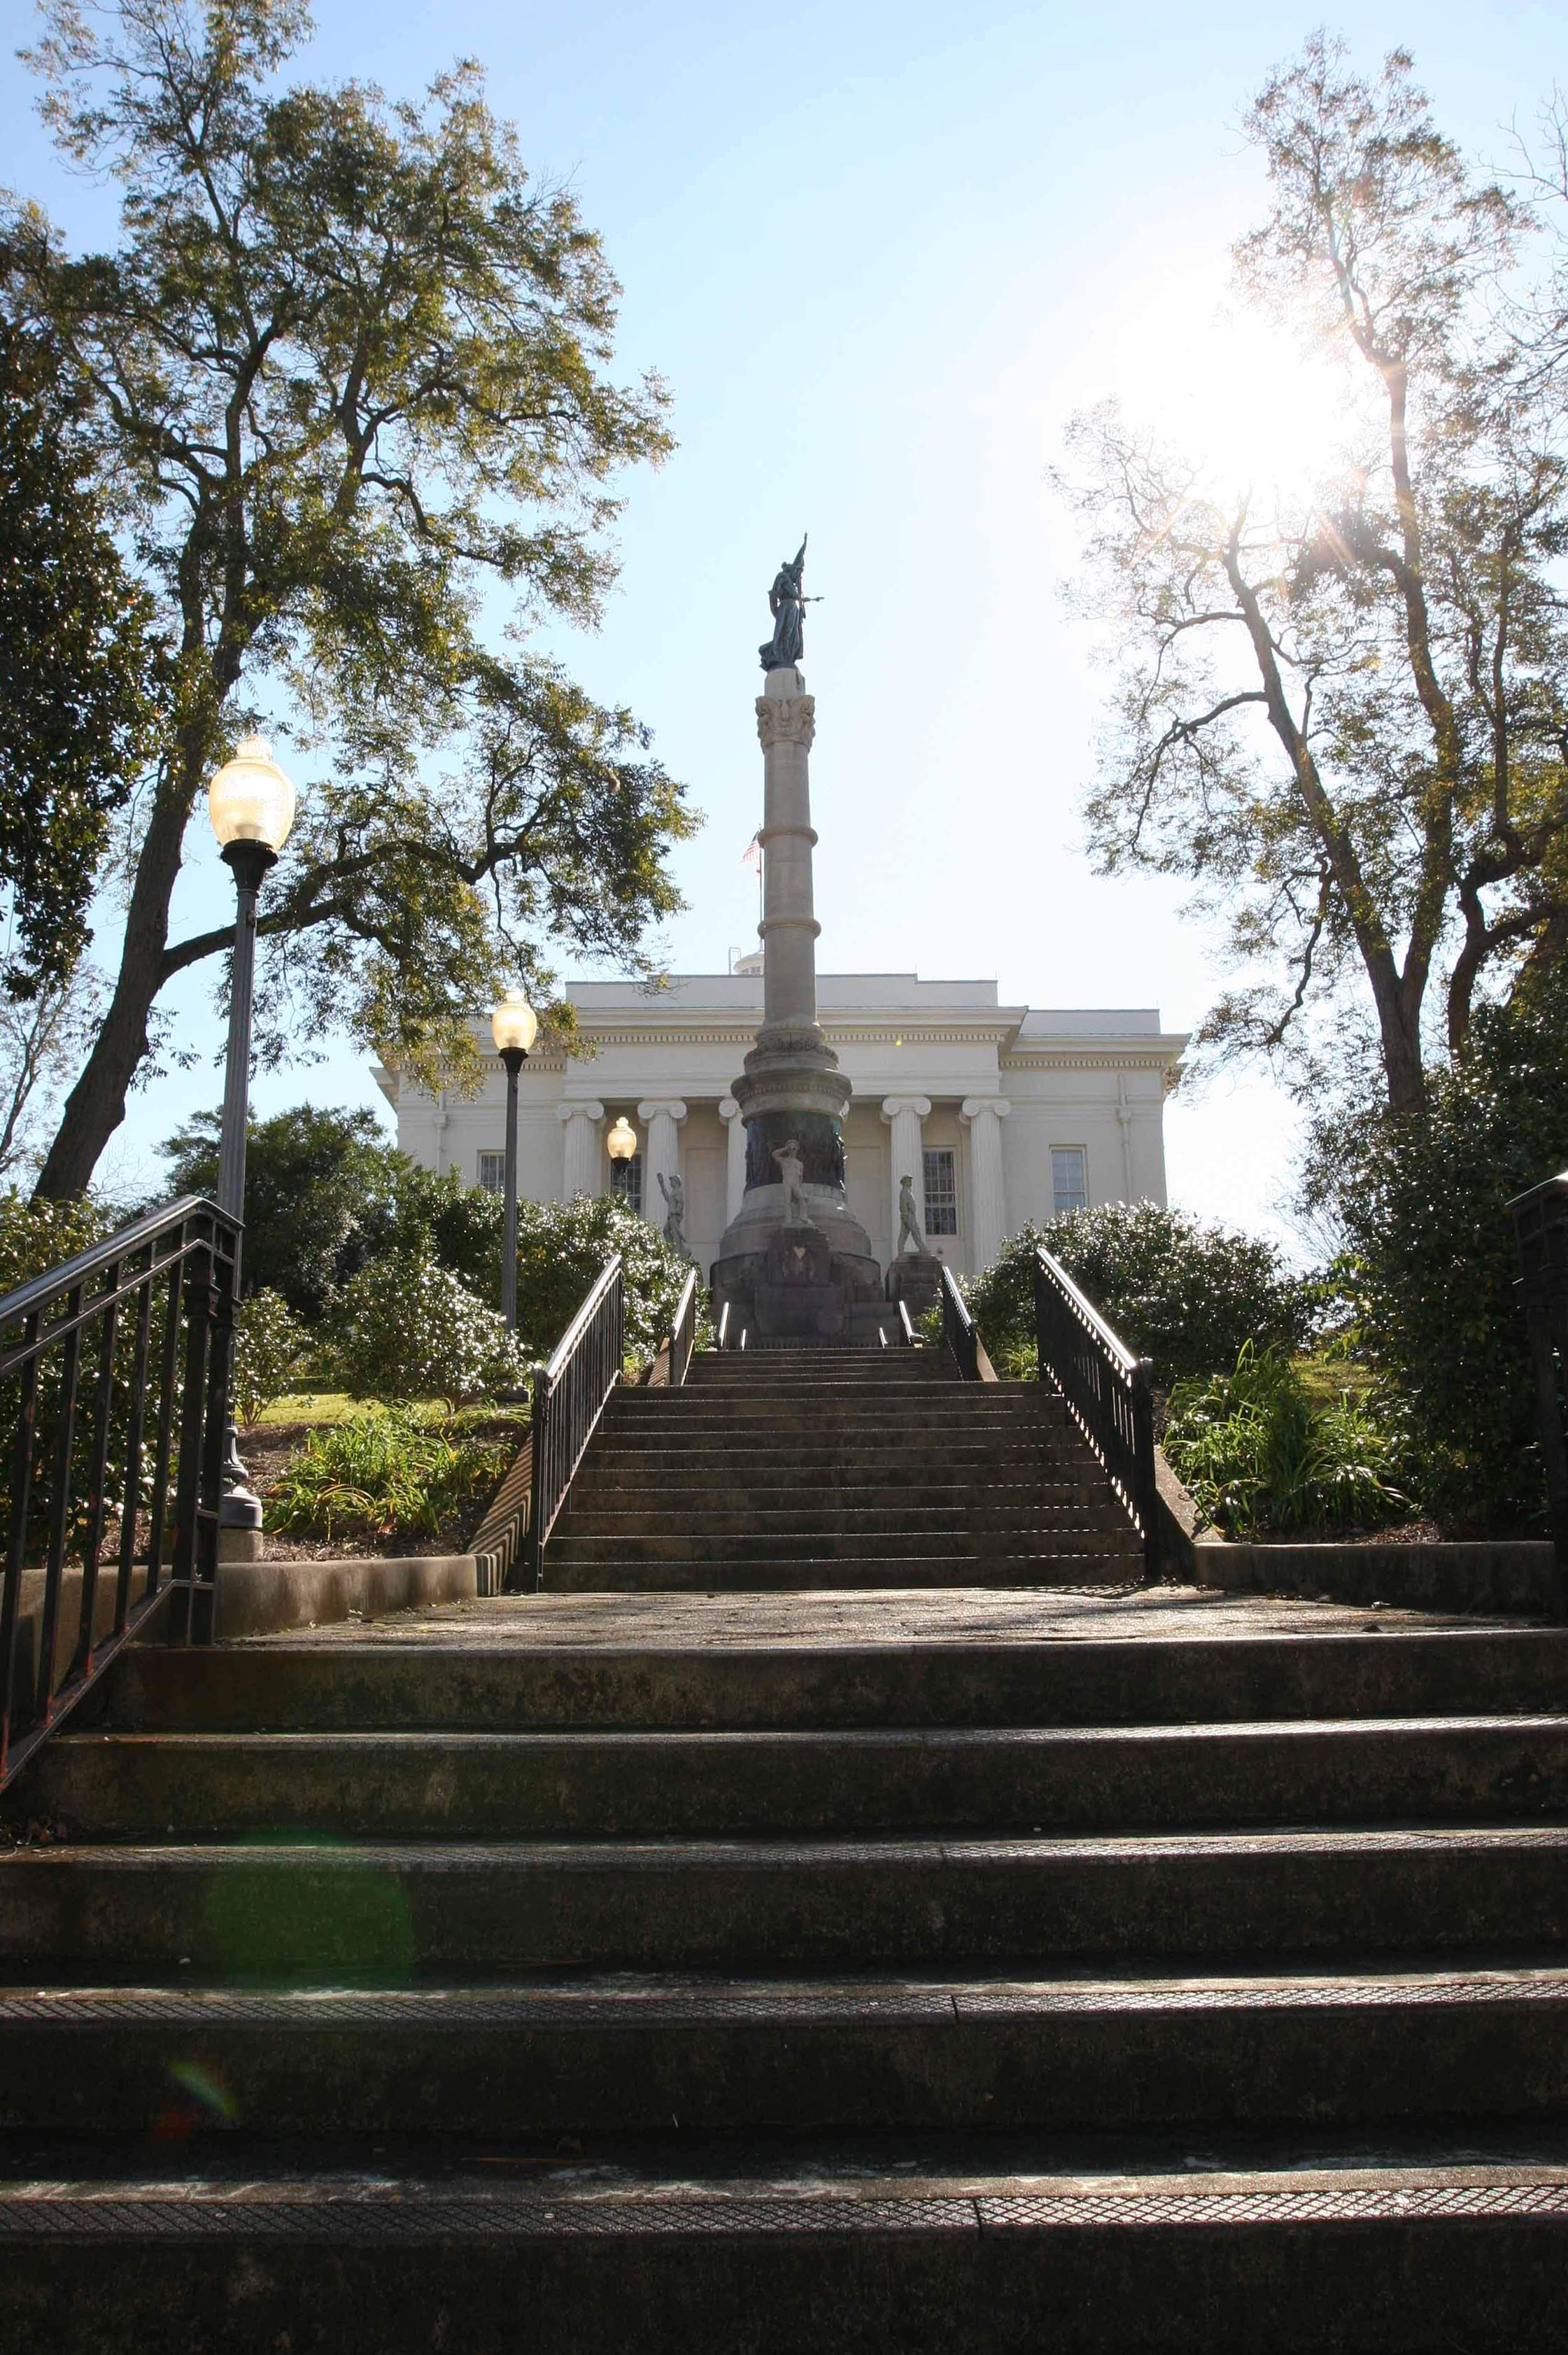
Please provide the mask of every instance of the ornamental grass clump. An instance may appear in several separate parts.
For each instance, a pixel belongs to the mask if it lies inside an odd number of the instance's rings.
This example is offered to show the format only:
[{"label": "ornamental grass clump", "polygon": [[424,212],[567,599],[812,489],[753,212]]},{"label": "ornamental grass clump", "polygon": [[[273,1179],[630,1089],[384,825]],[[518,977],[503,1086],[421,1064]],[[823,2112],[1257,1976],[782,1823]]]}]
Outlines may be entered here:
[{"label": "ornamental grass clump", "polygon": [[345,1537],[381,1539],[402,1535],[433,1536],[477,1497],[493,1488],[506,1465],[506,1447],[466,1433],[445,1405],[433,1410],[375,1409],[355,1414],[332,1428],[313,1433],[274,1485],[265,1508],[265,1525],[270,1530],[330,1540]]},{"label": "ornamental grass clump", "polygon": [[1170,1461],[1208,1518],[1232,1537],[1249,1538],[1317,1529],[1375,1528],[1409,1516],[1412,1502],[1394,1483],[1404,1450],[1403,1438],[1379,1401],[1343,1391],[1325,1399],[1314,1399],[1298,1364],[1282,1353],[1245,1344],[1231,1373],[1178,1384],[1171,1394],[1163,1445]]}]

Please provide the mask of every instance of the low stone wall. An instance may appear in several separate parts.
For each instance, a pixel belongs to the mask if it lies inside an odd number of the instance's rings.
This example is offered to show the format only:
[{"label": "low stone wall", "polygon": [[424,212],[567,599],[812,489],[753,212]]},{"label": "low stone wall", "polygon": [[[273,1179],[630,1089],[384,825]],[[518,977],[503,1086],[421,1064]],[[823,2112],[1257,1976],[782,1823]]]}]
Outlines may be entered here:
[{"label": "low stone wall", "polygon": [[369,1617],[433,1604],[476,1599],[481,1588],[474,1553],[453,1556],[362,1557],[323,1561],[227,1561],[218,1571],[216,1635],[221,1642],[296,1627],[340,1623],[355,1614]]}]

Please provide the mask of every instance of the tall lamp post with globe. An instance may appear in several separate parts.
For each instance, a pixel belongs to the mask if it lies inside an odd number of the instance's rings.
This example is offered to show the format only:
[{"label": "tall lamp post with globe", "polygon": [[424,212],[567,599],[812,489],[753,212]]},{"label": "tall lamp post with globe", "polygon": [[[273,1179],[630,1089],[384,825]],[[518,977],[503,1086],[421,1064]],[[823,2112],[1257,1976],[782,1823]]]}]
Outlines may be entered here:
[{"label": "tall lamp post with globe", "polygon": [[[292,826],[296,805],[295,788],[273,759],[270,741],[258,735],[245,738],[212,779],[208,790],[209,816],[224,859],[233,873],[237,890],[237,920],[230,980],[230,1001],[217,1191],[219,1207],[238,1220],[243,1220],[254,983],[255,940],[259,890]],[[261,1521],[261,1504],[247,1485],[247,1473],[239,1457],[232,1402],[232,1337],[230,1340],[230,1409],[219,1527],[258,1530]],[[239,1268],[238,1250],[234,1279],[238,1296]]]},{"label": "tall lamp post with globe", "polygon": [[537,1034],[538,1019],[521,987],[509,988],[492,1016],[493,1039],[507,1073],[507,1089],[503,1188],[504,1209],[502,1280],[502,1311],[508,1331],[515,1333],[517,1318],[517,1137],[518,1075]]}]

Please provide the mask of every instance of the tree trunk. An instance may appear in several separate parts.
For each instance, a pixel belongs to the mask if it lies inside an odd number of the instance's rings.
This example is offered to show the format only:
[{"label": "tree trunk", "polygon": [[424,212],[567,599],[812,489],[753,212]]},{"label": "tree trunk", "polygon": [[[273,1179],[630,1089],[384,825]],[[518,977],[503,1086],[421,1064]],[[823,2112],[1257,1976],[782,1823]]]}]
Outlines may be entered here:
[{"label": "tree trunk", "polygon": [[189,803],[173,779],[159,798],[138,859],[119,970],[111,1000],[84,1069],[70,1093],[35,1189],[35,1199],[62,1200],[84,1193],[107,1143],[122,1120],[130,1084],[147,1049],[149,1015],[164,981],[170,902],[179,864]]}]

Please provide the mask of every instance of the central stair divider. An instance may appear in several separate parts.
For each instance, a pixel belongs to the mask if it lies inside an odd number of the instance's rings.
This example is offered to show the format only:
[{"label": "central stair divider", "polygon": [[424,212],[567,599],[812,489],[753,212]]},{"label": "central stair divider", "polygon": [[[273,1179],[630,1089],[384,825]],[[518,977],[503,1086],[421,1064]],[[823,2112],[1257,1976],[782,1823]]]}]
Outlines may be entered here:
[{"label": "central stair divider", "polygon": [[624,1274],[621,1256],[616,1253],[593,1285],[547,1364],[535,1369],[532,1383],[532,1487],[529,1525],[519,1561],[520,1585],[524,1592],[537,1592],[541,1584],[543,1550],[564,1503],[574,1475],[596,1431],[607,1401],[621,1379],[624,1358]]}]

